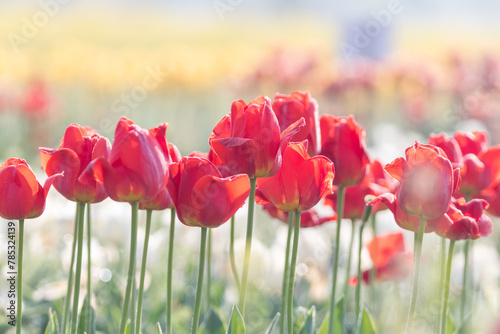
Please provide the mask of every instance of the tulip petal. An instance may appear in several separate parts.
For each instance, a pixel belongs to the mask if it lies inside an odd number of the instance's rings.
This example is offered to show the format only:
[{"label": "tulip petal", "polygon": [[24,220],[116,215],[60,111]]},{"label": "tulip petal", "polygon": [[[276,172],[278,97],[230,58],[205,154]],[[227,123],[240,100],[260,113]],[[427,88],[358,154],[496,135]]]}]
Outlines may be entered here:
[{"label": "tulip petal", "polygon": [[0,202],[0,213],[3,218],[8,219],[25,219],[29,214],[39,188],[39,184],[31,169],[26,165],[22,164],[16,165],[4,165],[0,168],[0,198],[3,198]]}]

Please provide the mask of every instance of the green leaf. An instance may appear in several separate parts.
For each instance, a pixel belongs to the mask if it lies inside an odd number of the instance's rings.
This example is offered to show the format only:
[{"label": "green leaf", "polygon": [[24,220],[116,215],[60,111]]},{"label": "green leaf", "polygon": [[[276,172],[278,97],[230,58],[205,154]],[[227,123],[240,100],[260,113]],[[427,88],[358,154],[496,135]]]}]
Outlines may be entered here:
[{"label": "green leaf", "polygon": [[360,326],[360,334],[376,334],[376,331],[373,319],[369,312],[368,312],[366,308],[365,308],[362,313],[361,321]]},{"label": "green leaf", "polygon": [[130,319],[128,319],[127,322],[125,330],[125,334],[130,334],[130,330],[131,324]]},{"label": "green leaf", "polygon": [[49,321],[47,325],[46,329],[44,333],[47,334],[57,334],[59,326],[56,312],[51,309],[53,308],[49,308]]},{"label": "green leaf", "polygon": [[229,321],[228,330],[227,328],[226,334],[245,334],[246,332],[244,321],[242,316],[237,306],[233,305]]},{"label": "green leaf", "polygon": [[278,312],[273,319],[271,323],[266,330],[265,334],[272,334],[275,328],[278,328],[279,319],[280,317],[280,313]]},{"label": "green leaf", "polygon": [[453,334],[457,332],[458,330],[457,326],[456,325],[456,321],[451,311],[449,310],[448,309],[447,316],[447,321],[446,334]]},{"label": "green leaf", "polygon": [[159,322],[157,322],[156,325],[156,334],[163,334],[162,331],[161,326]]},{"label": "green leaf", "polygon": [[314,304],[308,312],[305,321],[303,325],[299,331],[298,334],[315,334],[316,324],[316,310]]},{"label": "green leaf", "polygon": [[206,315],[202,323],[201,322],[200,328],[198,332],[200,334],[204,333],[213,334],[223,334],[225,333],[225,329],[223,323],[219,314],[214,308],[210,308],[209,312]]},{"label": "green leaf", "polygon": [[[335,315],[334,332],[335,334],[339,334],[343,333],[343,329],[344,307],[344,297],[343,297],[338,300],[336,304]],[[327,334],[328,330],[329,320],[329,313],[327,313],[322,324],[321,325],[317,333],[318,334]]]},{"label": "green leaf", "polygon": [[[85,299],[83,304],[81,310],[79,318],[78,328],[77,332],[80,333],[86,332],[88,334],[96,334],[95,311],[91,306],[90,309],[90,314],[88,314],[87,309],[89,301],[88,295]],[[90,328],[87,327],[90,322]]]}]

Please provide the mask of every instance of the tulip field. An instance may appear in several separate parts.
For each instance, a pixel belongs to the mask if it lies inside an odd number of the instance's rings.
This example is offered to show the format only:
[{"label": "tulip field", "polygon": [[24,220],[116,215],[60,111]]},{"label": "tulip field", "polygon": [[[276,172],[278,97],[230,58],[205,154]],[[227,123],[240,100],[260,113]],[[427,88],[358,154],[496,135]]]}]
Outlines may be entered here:
[{"label": "tulip field", "polygon": [[0,159],[0,333],[53,334],[347,334],[437,333],[441,334],[500,333],[500,90],[500,54],[490,27],[453,38],[441,25],[419,25],[403,19],[415,13],[408,2],[393,1],[366,12],[372,15],[355,23],[335,17],[339,25],[332,24],[328,11],[304,4],[266,6],[269,18],[251,4],[235,1],[213,1],[208,14],[183,4],[97,7],[46,0],[35,6],[6,7],[0,23],[6,38],[0,45]]}]

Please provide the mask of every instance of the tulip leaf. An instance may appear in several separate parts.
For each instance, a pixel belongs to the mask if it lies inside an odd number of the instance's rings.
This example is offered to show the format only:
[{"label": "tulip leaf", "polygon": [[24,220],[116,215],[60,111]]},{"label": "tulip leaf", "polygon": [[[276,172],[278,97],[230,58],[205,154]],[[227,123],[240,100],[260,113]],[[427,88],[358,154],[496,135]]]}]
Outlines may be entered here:
[{"label": "tulip leaf", "polygon": [[[333,330],[335,334],[339,334],[343,333],[343,329],[344,307],[344,297],[343,297],[338,300],[336,304],[334,329]],[[329,320],[329,313],[327,313],[322,324],[321,325],[317,333],[318,334],[327,334],[328,332]]]},{"label": "tulip leaf", "polygon": [[314,304],[308,312],[305,320],[303,325],[300,329],[298,333],[299,334],[315,334],[316,326],[316,310]]},{"label": "tulip leaf", "polygon": [[280,317],[280,312],[278,312],[273,319],[271,323],[266,330],[265,334],[272,334],[277,327],[278,329],[278,325]]},{"label": "tulip leaf", "polygon": [[56,312],[51,309],[53,308],[49,308],[49,321],[48,323],[45,331],[44,334],[56,334],[60,331],[58,331],[59,326]]},{"label": "tulip leaf", "polygon": [[[87,309],[89,301],[88,295],[84,300],[81,310],[78,325],[78,332],[81,333],[85,332],[88,334],[92,334],[96,333],[95,312],[95,311],[91,306],[90,309],[90,313],[89,315]],[[91,328],[87,328],[89,323]]]},{"label": "tulip leaf", "polygon": [[198,334],[206,333],[213,334],[223,334],[225,333],[225,329],[223,323],[219,314],[214,308],[210,308],[209,312],[206,315],[203,321],[200,326],[200,328],[198,332]]},{"label": "tulip leaf", "polygon": [[242,316],[237,306],[233,305],[229,321],[228,330],[227,328],[226,334],[245,334],[246,332],[244,321]]},{"label": "tulip leaf", "polygon": [[159,322],[157,322],[156,325],[156,334],[163,334],[161,326]]},{"label": "tulip leaf", "polygon": [[376,334],[375,324],[371,315],[366,308],[362,311],[362,315],[360,325],[360,329],[359,333],[362,334]]},{"label": "tulip leaf", "polygon": [[456,325],[456,321],[451,311],[449,310],[448,309],[447,316],[446,334],[454,334],[458,332],[458,329]]}]

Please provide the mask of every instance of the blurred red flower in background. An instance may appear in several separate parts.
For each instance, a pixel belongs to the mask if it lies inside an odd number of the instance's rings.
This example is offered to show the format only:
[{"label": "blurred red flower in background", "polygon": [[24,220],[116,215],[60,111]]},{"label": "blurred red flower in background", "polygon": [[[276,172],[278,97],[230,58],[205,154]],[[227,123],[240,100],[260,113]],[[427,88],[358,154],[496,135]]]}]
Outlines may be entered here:
[{"label": "blurred red flower in background", "polygon": [[45,182],[43,187],[38,182],[32,170],[24,160],[16,158],[10,158],[4,164],[0,166],[0,215],[5,219],[12,219],[19,220],[27,218],[35,218],[39,216],[43,213],[45,206],[45,200],[50,187],[56,178],[62,176],[62,174],[56,174],[49,177]]},{"label": "blurred red flower in background", "polygon": [[56,174],[64,172],[64,177],[59,178],[54,181],[54,187],[66,198],[72,201],[90,203],[98,203],[105,199],[107,195],[103,185],[94,179],[87,178],[86,183],[82,183],[79,178],[92,160],[102,157],[107,158],[109,154],[111,146],[107,138],[99,135],[95,130],[90,127],[76,124],[71,124],[67,128],[58,148],[59,149],[39,148],[41,165],[43,169],[49,177]]}]

